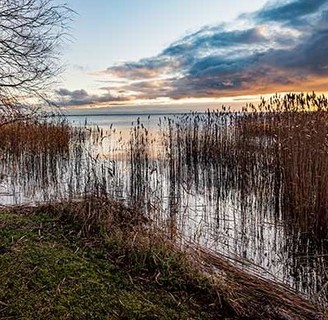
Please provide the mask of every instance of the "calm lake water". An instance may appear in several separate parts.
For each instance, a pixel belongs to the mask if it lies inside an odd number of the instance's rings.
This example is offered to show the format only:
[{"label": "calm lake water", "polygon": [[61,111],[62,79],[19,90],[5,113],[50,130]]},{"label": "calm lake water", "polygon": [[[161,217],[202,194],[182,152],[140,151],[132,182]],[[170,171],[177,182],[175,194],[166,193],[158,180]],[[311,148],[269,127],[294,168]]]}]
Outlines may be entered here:
[{"label": "calm lake water", "polygon": [[[178,114],[129,114],[70,115],[66,119],[75,126],[86,125],[101,133],[101,140],[91,141],[87,148],[87,154],[92,155],[92,161],[86,155],[86,150],[72,145],[71,155],[67,159],[29,158],[26,163],[21,158],[12,166],[7,162],[2,162],[3,177],[0,186],[1,200],[2,204],[9,204],[44,201],[82,194],[92,189],[92,185],[100,185],[111,195],[134,205],[138,204],[153,221],[167,224],[168,228],[209,248],[242,263],[241,267],[255,272],[260,275],[283,283],[294,289],[322,302],[327,303],[327,288],[323,289],[327,281],[328,251],[327,239],[312,239],[300,231],[292,231],[280,211],[272,204],[276,195],[253,192],[245,194],[241,188],[233,184],[233,176],[231,185],[222,178],[225,173],[218,175],[218,167],[195,164],[183,165],[184,160],[180,153],[172,154],[172,149],[157,137],[169,136],[170,132],[167,128],[170,119],[180,118]],[[130,154],[131,143],[129,141],[131,135],[141,151]],[[139,125],[140,132],[132,128]],[[259,179],[272,179],[269,177],[260,177]]]},{"label": "calm lake water", "polygon": [[85,124],[98,126],[104,129],[109,129],[111,126],[115,128],[119,131],[129,131],[132,126],[136,125],[138,119],[142,123],[148,128],[153,130],[157,128],[159,123],[166,118],[173,118],[184,113],[157,113],[153,114],[141,113],[127,113],[125,114],[115,114],[107,115],[109,114],[86,115],[68,115],[67,118],[69,122],[75,125],[85,125]]}]

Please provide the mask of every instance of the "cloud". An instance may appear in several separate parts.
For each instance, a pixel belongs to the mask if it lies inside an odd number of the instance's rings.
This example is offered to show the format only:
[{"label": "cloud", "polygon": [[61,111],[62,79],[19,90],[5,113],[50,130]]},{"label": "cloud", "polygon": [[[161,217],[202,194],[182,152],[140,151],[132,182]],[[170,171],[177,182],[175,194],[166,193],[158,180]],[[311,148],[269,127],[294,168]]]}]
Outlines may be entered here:
[{"label": "cloud", "polygon": [[282,1],[269,5],[260,11],[255,15],[256,20],[259,22],[277,21],[291,23],[289,24],[297,23],[304,18],[306,19],[309,15],[316,14],[323,5],[327,4],[326,0],[300,0],[296,1]]},{"label": "cloud", "polygon": [[79,90],[71,91],[64,88],[61,88],[56,91],[56,92],[59,96],[64,97],[68,97],[72,99],[78,100],[82,100],[88,97],[88,93],[83,89]]},{"label": "cloud", "polygon": [[204,51],[204,52],[221,48],[236,47],[254,45],[258,46],[267,43],[269,40],[261,32],[260,28],[253,28],[245,30],[223,31],[219,31],[214,28],[210,30],[206,28],[197,33],[197,35],[193,38],[188,37],[177,43],[169,47],[163,51],[162,55],[175,56],[181,56],[185,54],[189,51],[189,54],[193,52]]},{"label": "cloud", "polygon": [[68,103],[83,104],[130,99],[154,99],[164,97],[175,99],[232,96],[251,94],[262,94],[283,91],[322,90],[328,82],[328,0],[281,0],[268,2],[262,9],[253,13],[242,15],[232,23],[206,26],[174,42],[156,56],[112,66],[100,72],[109,85],[102,89],[121,94],[114,96],[108,93],[100,96],[90,95],[83,90],[68,92],[63,89],[57,93],[67,98]]},{"label": "cloud", "polygon": [[158,57],[160,58],[144,59],[137,62],[130,62],[120,65],[111,67],[101,73],[106,74],[118,78],[122,78],[132,80],[139,80],[155,78],[165,74],[173,68],[178,66],[171,59],[163,57]]},{"label": "cloud", "polygon": [[124,98],[116,96],[111,95],[109,92],[105,94],[101,95],[90,94],[86,91],[84,89],[71,91],[65,88],[61,88],[55,91],[57,97],[57,104],[63,106],[77,106],[101,104],[102,103],[116,102],[128,100],[128,98]]}]

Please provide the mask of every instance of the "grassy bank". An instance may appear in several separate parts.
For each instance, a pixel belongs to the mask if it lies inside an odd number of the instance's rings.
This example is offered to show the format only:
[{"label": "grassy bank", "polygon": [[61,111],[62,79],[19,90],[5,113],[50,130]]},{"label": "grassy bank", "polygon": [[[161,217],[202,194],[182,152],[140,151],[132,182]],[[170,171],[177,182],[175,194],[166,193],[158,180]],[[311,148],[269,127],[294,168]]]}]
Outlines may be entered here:
[{"label": "grassy bank", "polygon": [[[118,202],[100,198],[31,208],[24,207],[0,212],[0,319],[213,319],[325,319],[316,306],[276,285],[250,278],[218,258],[204,252],[183,252],[159,234],[155,234],[145,227],[145,221],[133,210]],[[216,277],[210,276],[210,265],[216,266]]]},{"label": "grassy bank", "polygon": [[[1,231],[0,264],[0,319],[7,319],[188,319],[193,318],[212,319],[216,316],[229,316],[229,310],[222,309],[214,312],[214,306],[205,309],[208,303],[204,299],[207,294],[206,284],[192,284],[180,277],[176,257],[171,257],[167,264],[158,265],[134,264],[124,265],[118,256],[111,254],[111,246],[115,247],[118,243],[102,241],[100,239],[80,237],[74,227],[54,217],[41,213],[26,216],[12,213],[1,213],[0,218]],[[215,302],[215,296],[210,300]]]}]

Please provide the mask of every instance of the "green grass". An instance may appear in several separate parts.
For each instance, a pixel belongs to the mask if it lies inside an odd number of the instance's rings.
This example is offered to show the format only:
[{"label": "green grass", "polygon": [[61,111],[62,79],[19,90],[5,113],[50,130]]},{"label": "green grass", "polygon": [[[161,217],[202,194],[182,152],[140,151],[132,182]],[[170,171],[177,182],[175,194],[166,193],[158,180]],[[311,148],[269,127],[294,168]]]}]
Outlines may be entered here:
[{"label": "green grass", "polygon": [[229,310],[211,307],[212,301],[205,282],[192,283],[182,276],[177,257],[164,256],[160,250],[149,255],[142,255],[139,251],[122,254],[120,247],[120,240],[113,237],[104,240],[78,237],[78,229],[61,219],[50,217],[44,214],[26,215],[10,213],[0,213],[0,319],[198,319],[229,319]]}]

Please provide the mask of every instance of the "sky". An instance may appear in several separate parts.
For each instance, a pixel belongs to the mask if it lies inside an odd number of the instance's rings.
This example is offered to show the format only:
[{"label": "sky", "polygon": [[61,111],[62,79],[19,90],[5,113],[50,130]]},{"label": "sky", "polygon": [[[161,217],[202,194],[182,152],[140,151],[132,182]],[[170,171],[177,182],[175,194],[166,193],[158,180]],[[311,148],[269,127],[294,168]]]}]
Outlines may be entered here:
[{"label": "sky", "polygon": [[328,81],[328,0],[238,0],[97,0],[89,1],[81,0],[68,0],[67,4],[76,12],[70,29],[71,39],[65,46],[62,57],[66,69],[56,86],[55,93],[58,103],[68,108],[89,108],[131,106],[138,108],[142,106],[161,105],[174,107],[185,104],[202,105],[208,103],[242,103],[255,100],[260,96],[273,94],[277,92],[327,92]]}]

